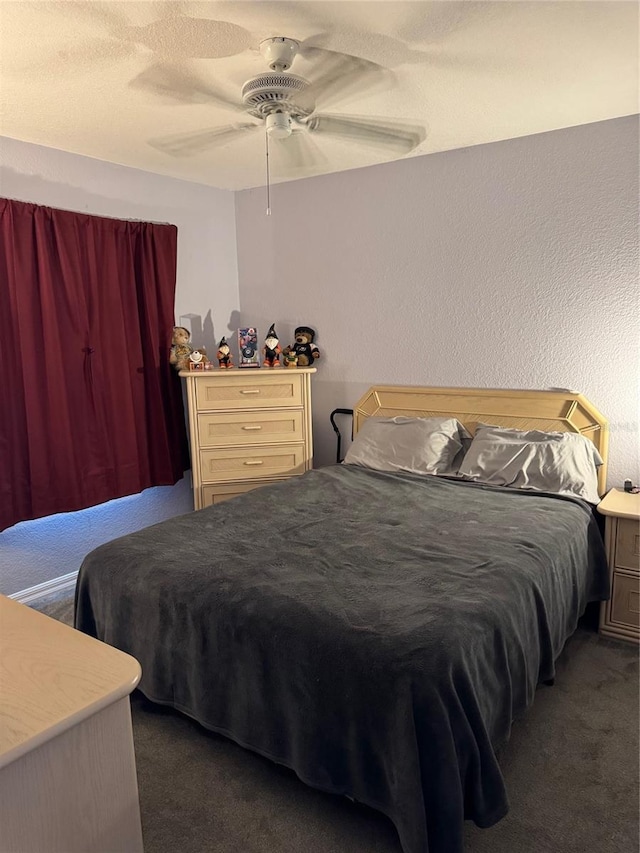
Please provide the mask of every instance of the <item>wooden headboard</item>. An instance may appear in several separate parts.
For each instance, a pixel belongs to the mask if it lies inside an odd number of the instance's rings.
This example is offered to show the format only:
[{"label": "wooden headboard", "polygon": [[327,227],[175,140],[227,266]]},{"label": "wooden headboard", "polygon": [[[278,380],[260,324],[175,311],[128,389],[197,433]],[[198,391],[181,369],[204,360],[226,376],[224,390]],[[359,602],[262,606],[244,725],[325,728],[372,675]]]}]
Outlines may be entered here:
[{"label": "wooden headboard", "polygon": [[354,408],[353,430],[355,435],[365,419],[370,416],[391,417],[399,415],[418,417],[427,417],[449,415],[457,418],[473,436],[478,422],[524,430],[567,431],[579,433],[591,440],[598,450],[604,462],[599,469],[598,487],[601,495],[606,491],[608,440],[608,421],[582,394],[561,390],[486,389],[396,386],[373,386],[363,395]]}]

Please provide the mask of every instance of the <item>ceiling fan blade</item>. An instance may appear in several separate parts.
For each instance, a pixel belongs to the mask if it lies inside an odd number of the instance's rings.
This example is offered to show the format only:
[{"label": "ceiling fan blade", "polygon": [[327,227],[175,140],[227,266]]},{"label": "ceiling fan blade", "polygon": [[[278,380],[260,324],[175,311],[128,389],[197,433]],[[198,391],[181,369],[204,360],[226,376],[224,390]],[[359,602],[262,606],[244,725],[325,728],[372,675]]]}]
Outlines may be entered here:
[{"label": "ceiling fan blade", "polygon": [[294,130],[290,136],[278,141],[277,146],[273,146],[280,156],[286,162],[285,169],[290,172],[306,171],[325,164],[329,162],[318,146],[310,137],[305,128],[300,130]]},{"label": "ceiling fan blade", "polygon": [[408,153],[417,147],[426,137],[426,129],[420,125],[380,119],[373,117],[353,117],[322,114],[312,116],[304,122],[311,133],[319,132],[353,140],[359,142],[397,151],[403,154]]},{"label": "ceiling fan blade", "polygon": [[[390,69],[409,64],[425,64],[438,68],[466,69],[482,71],[505,71],[504,63],[497,58],[495,50],[488,50],[486,45],[479,44],[474,47],[478,51],[474,56],[467,50],[439,45],[431,46],[425,49],[419,46],[410,47],[409,44],[388,34],[342,29],[330,34],[320,33],[306,39],[302,45],[320,49],[330,45],[333,50],[360,56],[372,55],[385,57],[385,68]],[[388,80],[383,76],[380,82],[389,84]],[[472,4],[474,0],[464,0]],[[373,76],[373,83],[377,82]]]},{"label": "ceiling fan blade", "polygon": [[262,124],[246,123],[242,123],[218,128],[212,128],[199,131],[169,135],[147,141],[149,145],[164,153],[177,157],[186,157],[195,155],[210,148],[222,145],[253,131],[261,128]]},{"label": "ceiling fan blade", "polygon": [[341,27],[330,33],[319,33],[306,39],[303,44],[303,48],[310,47],[321,49],[326,48],[349,55],[353,55],[366,58],[368,56],[384,56],[385,68],[393,68],[405,63],[420,61],[421,53],[412,49],[405,43],[389,35],[378,32],[371,32],[360,29],[351,30],[345,27]]},{"label": "ceiling fan blade", "polygon": [[160,96],[173,103],[212,103],[239,111],[244,111],[242,104],[225,95],[212,85],[201,80],[196,75],[177,66],[163,63],[157,63],[152,65],[132,79],[129,83],[130,87],[144,90]]},{"label": "ceiling fan blade", "polygon": [[302,45],[301,54],[314,65],[314,70],[310,78],[310,85],[304,93],[304,99],[311,108],[317,108],[338,104],[355,95],[361,97],[379,89],[387,89],[395,83],[395,75],[389,70],[378,64],[362,58],[313,46]]}]

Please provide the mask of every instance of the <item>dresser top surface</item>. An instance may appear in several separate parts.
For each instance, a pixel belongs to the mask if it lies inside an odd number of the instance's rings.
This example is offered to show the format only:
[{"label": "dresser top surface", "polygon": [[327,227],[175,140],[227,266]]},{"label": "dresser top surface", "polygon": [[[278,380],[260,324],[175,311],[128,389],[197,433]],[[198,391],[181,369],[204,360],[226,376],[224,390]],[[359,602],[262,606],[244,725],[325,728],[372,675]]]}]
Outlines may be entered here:
[{"label": "dresser top surface", "polygon": [[72,628],[27,606],[0,595],[0,767],[4,766],[86,718],[131,693],[139,681],[141,669],[135,658]]},{"label": "dresser top surface", "polygon": [[610,490],[598,505],[597,509],[602,514],[608,516],[614,516],[624,518],[631,518],[640,521],[640,493],[629,493],[616,488]]},{"label": "dresser top surface", "polygon": [[311,374],[316,372],[317,368],[313,367],[301,368],[287,368],[283,367],[277,368],[262,367],[244,368],[234,366],[231,368],[215,368],[208,370],[182,370],[178,372],[180,377],[197,379],[204,378],[208,378],[238,376],[260,376],[264,377],[269,376],[273,377],[278,375]]}]

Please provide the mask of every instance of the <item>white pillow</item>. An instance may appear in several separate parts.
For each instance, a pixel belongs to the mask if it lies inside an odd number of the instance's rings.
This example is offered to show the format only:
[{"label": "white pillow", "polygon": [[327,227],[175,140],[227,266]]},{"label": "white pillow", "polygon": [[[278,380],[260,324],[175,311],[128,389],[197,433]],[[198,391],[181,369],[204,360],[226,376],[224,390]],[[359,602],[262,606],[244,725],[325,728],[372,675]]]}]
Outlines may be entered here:
[{"label": "white pillow", "polygon": [[419,474],[452,474],[456,472],[456,458],[464,448],[463,439],[470,440],[471,436],[455,418],[422,418],[398,416],[389,418],[381,417],[368,417],[356,435],[344,459],[345,464],[352,464],[383,471],[404,471]]},{"label": "white pillow", "polygon": [[603,461],[593,443],[580,434],[568,432],[546,432],[535,430],[524,431],[478,424],[473,440],[460,466],[459,475],[480,482],[516,488],[549,492],[581,498],[593,504],[599,503],[597,468]]}]

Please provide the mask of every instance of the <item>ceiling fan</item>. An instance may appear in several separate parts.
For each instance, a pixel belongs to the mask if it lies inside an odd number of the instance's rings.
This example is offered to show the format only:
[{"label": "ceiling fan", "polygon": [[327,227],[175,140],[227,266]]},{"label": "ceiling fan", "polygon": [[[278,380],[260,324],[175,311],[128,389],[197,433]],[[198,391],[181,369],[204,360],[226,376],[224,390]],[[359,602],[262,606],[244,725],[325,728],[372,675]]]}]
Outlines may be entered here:
[{"label": "ceiling fan", "polygon": [[304,58],[312,63],[316,72],[312,81],[288,71],[301,49],[301,42],[282,36],[265,39],[260,44],[260,52],[271,70],[248,79],[242,87],[239,100],[231,98],[208,82],[204,82],[182,68],[158,63],[139,74],[130,84],[178,102],[215,104],[244,114],[244,120],[221,127],[208,128],[193,132],[173,134],[149,140],[151,146],[172,156],[189,156],[260,131],[266,134],[267,152],[270,139],[284,141],[282,148],[293,167],[305,168],[325,158],[312,140],[318,134],[381,148],[401,156],[415,149],[427,136],[423,126],[406,122],[389,121],[376,117],[348,116],[319,112],[323,104],[357,94],[368,94],[376,87],[388,87],[393,78],[391,72],[376,63],[351,55],[304,45]]}]

